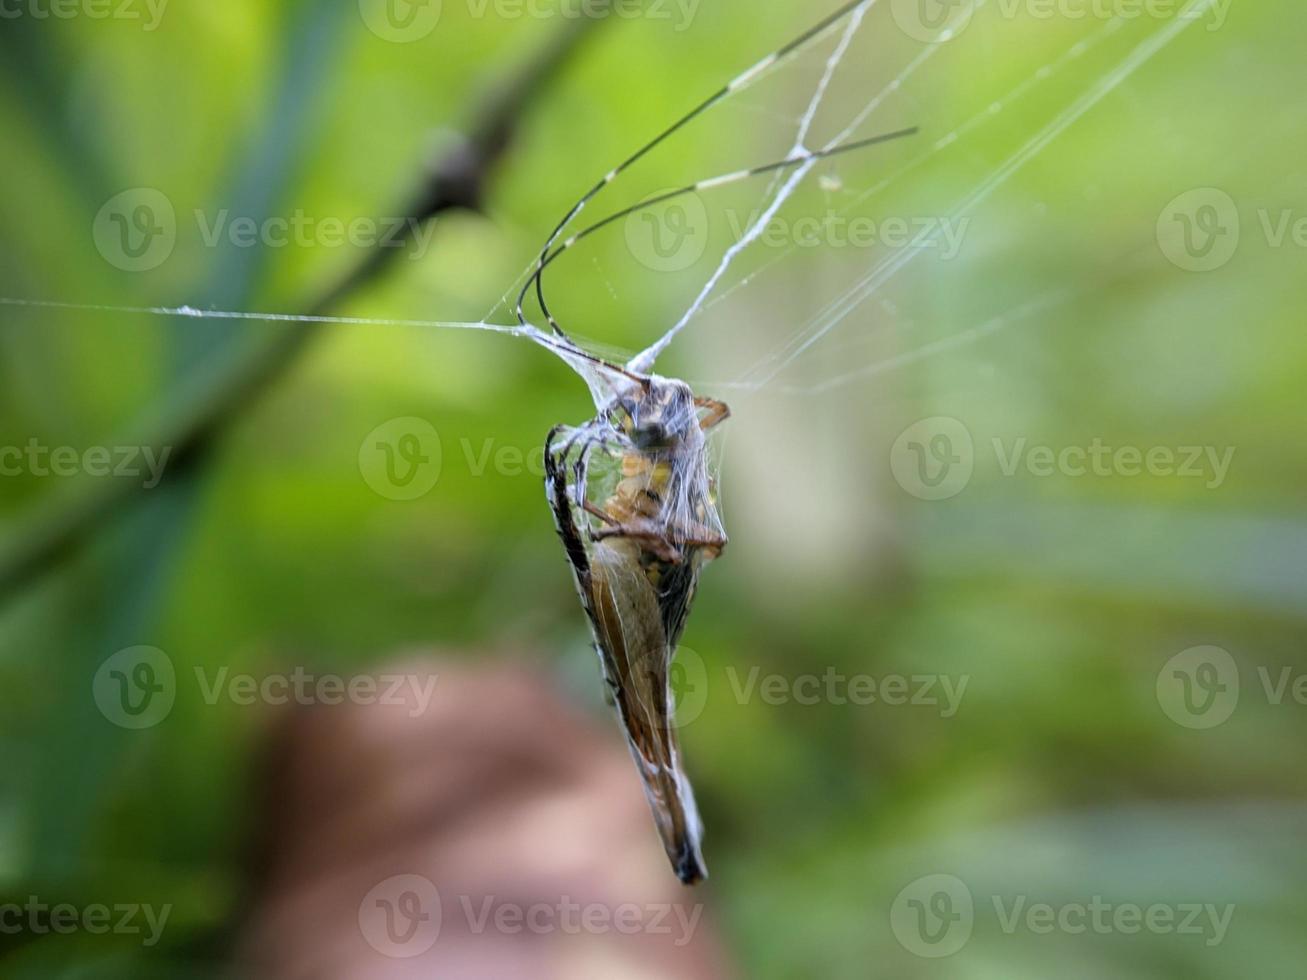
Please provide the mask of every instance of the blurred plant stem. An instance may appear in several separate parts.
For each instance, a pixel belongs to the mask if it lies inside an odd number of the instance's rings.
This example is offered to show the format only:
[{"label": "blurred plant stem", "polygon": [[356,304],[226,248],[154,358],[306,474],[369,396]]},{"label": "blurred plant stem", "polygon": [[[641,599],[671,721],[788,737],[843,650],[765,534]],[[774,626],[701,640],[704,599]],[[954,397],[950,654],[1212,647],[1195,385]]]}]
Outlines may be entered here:
[{"label": "blurred plant stem", "polygon": [[[196,368],[176,404],[159,407],[137,433],[121,437],[115,444],[152,447],[158,454],[170,449],[171,461],[161,477],[165,484],[204,465],[217,436],[253,405],[259,396],[287,372],[317,335],[317,323],[294,323],[251,350],[242,349],[206,368]],[[520,119],[610,8],[606,4],[591,16],[568,20],[556,36],[535,55],[491,89],[473,111],[468,135],[430,168],[402,214],[414,219],[405,224],[405,233],[411,237],[421,225],[452,209],[480,209],[488,176],[507,150]],[[0,603],[10,598],[96,532],[101,525],[137,498],[143,487],[120,481],[103,481],[90,486],[71,499],[58,501],[0,549]],[[308,315],[323,315],[382,274],[401,249],[372,247],[352,269],[303,307]]]}]

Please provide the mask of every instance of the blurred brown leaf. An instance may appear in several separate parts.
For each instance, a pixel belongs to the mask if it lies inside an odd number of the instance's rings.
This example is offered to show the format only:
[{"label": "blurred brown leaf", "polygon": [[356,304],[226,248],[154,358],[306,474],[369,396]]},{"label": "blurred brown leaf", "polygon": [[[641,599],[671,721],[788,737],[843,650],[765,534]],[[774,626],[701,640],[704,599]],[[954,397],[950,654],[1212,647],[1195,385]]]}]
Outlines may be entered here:
[{"label": "blurred brown leaf", "polygon": [[[649,820],[647,807],[619,736],[569,707],[547,677],[515,664],[476,669],[424,657],[377,673],[405,679],[401,703],[302,707],[289,710],[270,743],[263,868],[243,943],[244,960],[257,975],[284,978],[569,978],[722,978],[732,972],[705,909],[706,889],[687,890],[671,875]],[[420,691],[435,676],[434,694],[423,711]]]}]

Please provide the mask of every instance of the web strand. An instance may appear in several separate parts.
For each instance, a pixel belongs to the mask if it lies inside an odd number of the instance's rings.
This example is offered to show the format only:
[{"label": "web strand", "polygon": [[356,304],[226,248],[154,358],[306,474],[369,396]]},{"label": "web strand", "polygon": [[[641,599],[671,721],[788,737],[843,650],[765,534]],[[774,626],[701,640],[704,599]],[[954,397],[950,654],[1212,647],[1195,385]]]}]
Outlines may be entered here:
[{"label": "web strand", "polygon": [[[976,207],[1008,179],[1147,62],[1210,8],[1214,0],[1192,0],[1188,5],[1161,29],[1135,47],[1127,57],[1066,108],[950,210],[949,217],[955,218]],[[917,235],[908,245],[886,259],[859,280],[805,326],[788,345],[788,353],[773,367],[765,369],[766,359],[749,374],[760,375],[751,385],[755,389],[765,386],[807,351],[921,253],[941,234],[940,225]],[[941,149],[955,141],[947,138],[935,149]]]},{"label": "web strand", "polygon": [[541,310],[552,331],[566,339],[566,335],[550,312],[544,295],[543,275],[550,252],[565,230],[587,205],[621,174],[688,124],[734,94],[747,88],[770,73],[790,57],[823,37],[846,17],[852,15],[860,20],[865,12],[877,0],[851,0],[772,53],[760,59],[669,126],[608,173],[576,202],[554,229],[541,249],[534,266],[520,282],[514,309],[518,322],[524,324],[523,303],[533,282]]},{"label": "web strand", "polygon": [[[816,156],[811,156],[807,161],[799,165],[780,187],[771,203],[738,240],[728,249],[711,277],[679,320],[655,342],[631,360],[629,366],[636,371],[650,371],[659,355],[699,311],[737,257],[757,238],[816,163]],[[854,9],[839,44],[829,57],[817,88],[801,120],[792,154],[806,153],[805,139],[833,77],[874,0]],[[830,150],[841,140],[824,148]]]},{"label": "web strand", "polygon": [[0,306],[85,312],[94,312],[191,319],[310,323],[348,325],[371,325],[420,328],[480,330],[526,336],[530,335],[532,329],[519,326],[502,325],[479,321],[458,321],[401,319],[294,314],[248,311],[206,310],[185,305],[176,307],[158,306],[154,307],[72,302],[66,301],[0,297]]},{"label": "web strand", "polygon": [[[821,154],[847,139],[945,45],[932,44],[922,50],[819,151],[802,150],[830,84],[874,0],[846,5],[804,36],[743,72],[695,112],[723,101],[774,70],[785,58],[830,31],[847,15],[842,35],[798,121],[795,147],[810,156],[797,162],[782,183],[779,175],[769,190],[770,203],[731,247],[682,317],[665,334],[630,361],[630,371],[650,370],[656,358],[695,317],[733,295],[795,250],[793,243],[724,291],[717,290],[736,258],[754,241],[807,176]],[[772,385],[779,390],[827,391],[886,369],[884,364],[914,363],[952,345],[948,338],[892,360],[848,371],[806,389],[774,384],[778,376],[801,358],[940,237],[938,224],[872,267],[799,328],[778,350],[764,357],[727,388],[752,392]],[[207,310],[186,306],[135,306],[10,297],[0,299],[0,306],[189,319],[387,326],[404,328],[477,330],[526,337],[554,352],[583,374],[604,361],[525,322],[463,321],[316,315],[255,311]],[[1215,0],[1189,0],[1177,14],[1143,40],[1117,65],[1094,80],[1085,91],[968,192],[947,212],[953,219],[976,208],[1000,186],[1214,6]],[[1125,26],[1119,16],[1069,48],[1062,56],[1028,76],[1003,97],[950,132],[936,138],[929,149],[858,195],[838,213],[845,214],[955,144],[1066,65]],[[974,0],[951,21],[960,21],[985,5],[987,0]],[[967,333],[972,340],[994,331],[978,327]],[[584,203],[571,210],[563,228],[579,213]],[[710,187],[725,181],[715,178],[694,187]],[[523,273],[528,283],[536,266]],[[598,187],[611,182],[611,173]]]}]

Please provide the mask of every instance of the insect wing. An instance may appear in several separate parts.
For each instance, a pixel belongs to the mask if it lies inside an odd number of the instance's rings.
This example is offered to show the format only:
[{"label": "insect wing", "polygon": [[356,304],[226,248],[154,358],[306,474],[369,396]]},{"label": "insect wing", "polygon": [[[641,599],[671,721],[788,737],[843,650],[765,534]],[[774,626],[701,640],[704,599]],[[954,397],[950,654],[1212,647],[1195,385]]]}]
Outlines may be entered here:
[{"label": "insect wing", "polygon": [[[630,541],[598,542],[591,552],[591,620],[605,677],[613,693],[617,711],[642,780],[665,849],[678,877],[688,885],[707,876],[699,847],[703,830],[690,785],[683,771],[673,717],[674,706],[668,677],[674,652],[667,639],[664,598],[653,587],[641,562],[639,549]],[[687,609],[690,595],[684,593],[669,597],[675,610]],[[683,623],[683,612],[676,617]]]}]

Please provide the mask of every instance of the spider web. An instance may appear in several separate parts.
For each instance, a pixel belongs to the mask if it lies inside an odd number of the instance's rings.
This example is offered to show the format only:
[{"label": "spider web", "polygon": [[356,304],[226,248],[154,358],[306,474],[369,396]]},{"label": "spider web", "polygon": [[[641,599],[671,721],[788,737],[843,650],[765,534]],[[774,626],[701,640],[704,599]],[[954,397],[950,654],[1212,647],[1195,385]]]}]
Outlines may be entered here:
[{"label": "spider web", "polygon": [[[1091,285],[1037,285],[1020,276],[1007,300],[966,329],[854,365],[848,353],[873,349],[903,317],[886,291],[907,268],[939,253],[942,241],[982,209],[986,201],[1071,127],[1213,9],[1216,0],[1190,0],[1169,19],[1141,19],[1125,13],[1051,25],[1022,18],[1011,0],[966,0],[923,39],[904,22],[906,5],[893,0],[868,0],[788,58],[755,65],[730,83],[730,95],[671,141],[615,181],[564,226],[563,239],[667,186],[702,178],[691,196],[705,200],[719,231],[700,260],[681,270],[656,270],[659,291],[681,306],[667,329],[633,355],[619,345],[584,343],[585,348],[642,372],[656,369],[682,335],[694,346],[676,365],[701,390],[816,394],[844,387],[1050,313]],[[605,336],[605,325],[630,320],[629,283],[651,277],[647,262],[599,236],[577,244],[543,275],[552,310],[573,335]],[[844,222],[898,216],[911,230],[892,245],[878,240],[815,266],[797,240],[767,241],[768,233],[816,214]],[[764,118],[765,137],[749,141],[744,158],[722,154],[716,170],[683,174],[695,133]],[[921,136],[832,159],[817,156],[852,141],[908,126],[921,126]],[[765,178],[736,179],[761,159],[797,161]],[[574,324],[572,310],[593,309],[595,293],[615,300],[611,310]],[[610,386],[595,382],[593,366],[571,359],[603,407]],[[504,319],[510,297],[536,271],[532,266],[485,320]],[[838,369],[813,357],[834,352]],[[984,73],[960,90],[957,79]],[[872,307],[873,324],[855,314]],[[625,228],[650,214],[629,215]],[[834,187],[840,199],[832,205],[827,187]],[[993,52],[1008,47],[997,66]],[[809,306],[792,302],[801,293]]]},{"label": "spider web", "polygon": [[[606,359],[627,358],[636,371],[659,369],[682,337],[694,346],[675,365],[700,388],[752,394],[764,391],[817,394],[856,383],[1041,316],[1093,285],[1032,283],[1016,276],[1009,297],[965,329],[876,357],[896,325],[911,334],[918,319],[904,315],[904,295],[886,295],[907,268],[938,258],[940,242],[1068,129],[1124,84],[1180,34],[1209,15],[1219,0],[1188,0],[1167,20],[1126,14],[1053,22],[1022,17],[1015,0],[958,0],[928,29],[911,18],[932,0],[866,0],[785,58],[758,62],[730,82],[728,96],[630,172],[625,172],[565,226],[565,236],[660,189],[708,177],[694,194],[712,208],[713,237],[701,260],[671,274],[631,260],[631,247],[613,247],[613,235],[595,237],[547,270],[545,288],[563,324],[574,336],[603,338],[580,347]],[[387,325],[439,329],[475,329],[527,337],[562,357],[587,381],[598,407],[612,397],[612,377],[537,326],[512,323],[511,299],[535,271],[534,262],[480,321],[340,317],[0,298],[0,305],[189,318]],[[819,213],[828,220],[897,217],[920,225],[894,245],[878,241],[858,249],[819,248],[820,268],[804,243],[766,241],[770,229]],[[611,338],[611,324],[652,317],[632,317],[631,281],[656,281],[666,328],[632,354],[629,336]],[[810,158],[754,180],[716,181],[762,162],[790,159],[907,126],[921,127],[920,136],[829,160]],[[730,124],[749,140],[697,139]],[[595,295],[611,301],[612,311],[593,312]],[[932,281],[948,280],[950,269],[931,269]],[[584,321],[572,324],[571,310],[588,309]],[[872,307],[870,324],[855,314]]]}]

